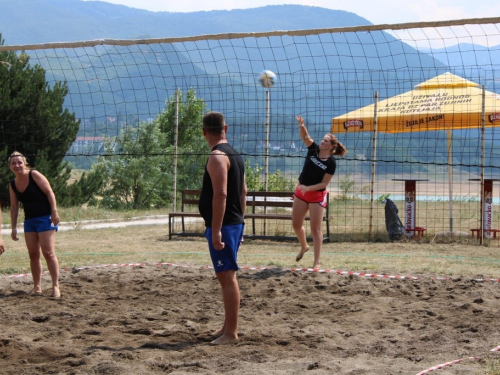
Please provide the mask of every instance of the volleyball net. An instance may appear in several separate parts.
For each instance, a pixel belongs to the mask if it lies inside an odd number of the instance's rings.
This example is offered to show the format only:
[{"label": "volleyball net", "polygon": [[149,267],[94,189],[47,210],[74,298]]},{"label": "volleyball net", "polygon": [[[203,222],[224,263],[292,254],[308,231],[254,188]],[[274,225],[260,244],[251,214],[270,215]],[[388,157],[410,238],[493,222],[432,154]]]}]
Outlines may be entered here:
[{"label": "volleyball net", "polygon": [[[194,160],[206,160],[207,152],[197,145],[185,146],[172,144],[161,149],[110,147],[110,142],[119,138],[124,131],[155,123],[174,104],[187,99],[190,91],[203,105],[202,110],[222,111],[229,126],[228,140],[239,150],[258,179],[254,188],[262,189],[265,184],[275,190],[293,187],[302,167],[306,150],[300,138],[295,115],[302,115],[311,136],[318,141],[333,130],[349,153],[337,161],[337,171],[329,187],[334,216],[332,232],[339,240],[351,233],[385,233],[383,197],[389,197],[401,206],[400,217],[408,194],[406,180],[418,180],[414,199],[418,201],[418,213],[412,225],[426,228],[433,233],[450,230],[466,232],[481,225],[481,180],[488,179],[494,181],[500,170],[500,121],[500,105],[491,104],[482,112],[492,116],[485,129],[480,120],[463,119],[448,128],[449,121],[432,130],[386,132],[367,127],[362,131],[353,131],[347,126],[335,128],[335,117],[356,125],[357,116],[341,118],[346,114],[411,91],[421,84],[448,73],[484,88],[492,96],[500,93],[500,18],[491,18],[393,25],[379,25],[324,29],[209,35],[189,37],[136,40],[103,40],[18,46],[0,45],[0,53],[28,54],[31,64],[39,64],[44,70],[50,87],[66,81],[68,89],[63,105],[79,122],[79,130],[70,148],[58,151],[77,169],[89,169],[97,160],[114,159],[122,153],[128,157],[164,157],[184,165],[192,164]],[[11,142],[13,132],[23,128],[22,110],[17,117],[1,117],[3,146],[9,149],[30,149],[23,142],[37,142],[36,133],[45,130],[26,127],[28,134]],[[419,99],[411,98],[389,104],[400,117],[393,122],[409,124],[416,120],[405,112],[412,109],[412,100],[420,100],[419,117],[438,121],[441,113],[434,108],[436,100],[423,96]],[[261,70],[270,70],[278,76],[274,87],[264,89],[257,80]],[[168,162],[163,172],[174,180],[173,163]],[[27,112],[40,103],[23,103]],[[490,197],[493,206],[499,203],[494,191]],[[467,111],[469,107],[457,104],[456,111]],[[139,142],[144,138],[134,135],[128,141]],[[7,72],[11,69],[5,62],[0,68]],[[180,123],[181,128],[202,125]],[[194,187],[190,186],[177,185],[178,190]],[[383,116],[379,113],[379,126],[383,125]],[[282,185],[274,186],[277,175]],[[491,220],[498,221],[496,212]]]}]

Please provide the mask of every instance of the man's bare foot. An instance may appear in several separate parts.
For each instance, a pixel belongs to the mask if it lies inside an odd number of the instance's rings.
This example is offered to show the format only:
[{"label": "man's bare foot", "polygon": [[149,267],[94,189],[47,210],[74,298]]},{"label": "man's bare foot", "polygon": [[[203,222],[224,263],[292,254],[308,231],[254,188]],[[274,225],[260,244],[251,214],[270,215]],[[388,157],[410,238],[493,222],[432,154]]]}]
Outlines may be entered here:
[{"label": "man's bare foot", "polygon": [[41,295],[42,293],[42,289],[40,288],[35,288],[35,287],[27,294],[32,295]]},{"label": "man's bare foot", "polygon": [[315,265],[313,265],[313,269],[320,269],[321,265],[319,263]]},{"label": "man's bare foot", "polygon": [[309,250],[309,247],[308,247],[303,250],[302,248],[301,250],[297,256],[296,257],[296,262],[298,262],[302,259],[304,254]]},{"label": "man's bare foot", "polygon": [[236,336],[237,337],[227,335],[223,335],[218,338],[214,340],[209,344],[214,345],[221,345],[233,342],[238,341],[238,337]]},{"label": "man's bare foot", "polygon": [[59,286],[53,286],[53,292],[51,297],[57,299],[58,299],[62,296],[61,295],[60,291]]}]

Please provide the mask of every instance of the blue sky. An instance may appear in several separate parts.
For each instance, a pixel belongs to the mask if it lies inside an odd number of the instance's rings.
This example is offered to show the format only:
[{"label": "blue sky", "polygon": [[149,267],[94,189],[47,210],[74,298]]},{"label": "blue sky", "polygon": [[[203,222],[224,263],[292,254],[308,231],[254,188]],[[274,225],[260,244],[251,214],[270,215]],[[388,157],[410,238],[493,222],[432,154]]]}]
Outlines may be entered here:
[{"label": "blue sky", "polygon": [[413,1],[391,0],[290,0],[283,1],[274,0],[212,0],[208,1],[190,0],[175,1],[171,0],[106,0],[106,2],[125,5],[131,7],[153,11],[186,12],[218,10],[224,10],[254,8],[268,5],[291,4],[299,4],[353,12],[375,24],[388,24],[412,22],[453,20],[467,18],[500,17],[500,0],[480,0],[476,1],[466,0],[425,0]]}]

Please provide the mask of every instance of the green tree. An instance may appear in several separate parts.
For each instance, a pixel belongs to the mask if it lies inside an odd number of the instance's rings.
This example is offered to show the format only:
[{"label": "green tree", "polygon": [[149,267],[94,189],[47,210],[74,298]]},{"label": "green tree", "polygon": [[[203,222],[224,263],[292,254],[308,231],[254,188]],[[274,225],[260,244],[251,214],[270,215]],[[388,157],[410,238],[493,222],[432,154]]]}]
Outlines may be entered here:
[{"label": "green tree", "polygon": [[268,191],[289,191],[294,192],[297,185],[296,179],[292,178],[287,178],[278,168],[273,174],[269,175],[268,182]]},{"label": "green tree", "polygon": [[339,182],[339,186],[341,193],[340,198],[343,200],[347,200],[349,196],[353,195],[355,190],[355,182],[350,174],[348,174],[345,176],[340,178]]},{"label": "green tree", "polygon": [[[265,187],[263,179],[263,168],[256,163],[253,168],[250,165],[250,163],[247,158],[245,161],[245,172],[247,187],[249,191],[264,191]],[[292,178],[288,178],[278,169],[273,173],[268,175],[268,191],[289,191],[293,192],[295,189],[297,184],[296,179]]]},{"label": "green tree", "polygon": [[[201,129],[203,112],[205,105],[203,101],[196,98],[195,90],[189,90],[186,95],[186,101],[182,102],[182,93],[179,93],[179,102],[177,106],[175,95],[166,102],[164,111],[150,123],[140,123],[137,128],[127,127],[117,138],[106,138],[106,156],[100,156],[90,173],[103,176],[105,182],[99,194],[101,199],[94,202],[113,209],[148,209],[154,207],[166,207],[172,200],[174,175],[173,162],[177,161],[177,183],[179,190],[189,188],[200,187],[203,169],[208,151]],[[174,149],[175,117],[176,107],[178,107],[179,136],[177,156]]]},{"label": "green tree", "polygon": [[106,138],[105,144],[106,152],[109,156],[99,156],[96,163],[90,171],[94,174],[101,175],[105,181],[99,194],[103,198],[99,201],[93,201],[105,207],[115,209],[146,209],[165,206],[171,201],[172,193],[172,178],[169,172],[171,157],[164,154],[165,144],[164,140],[159,129],[158,123],[153,121],[152,123],[140,123],[137,128],[129,127],[125,128],[117,138]]},{"label": "green tree", "polygon": [[[68,187],[71,170],[71,166],[64,160],[65,154],[75,140],[79,127],[79,123],[74,114],[63,108],[64,99],[68,92],[68,88],[66,82],[56,82],[50,85],[45,79],[45,70],[37,64],[31,66],[29,62],[29,56],[23,52],[17,54],[12,51],[0,51],[0,155],[3,162],[0,167],[0,201],[8,206],[9,196],[7,187],[9,180],[14,177],[8,168],[6,157],[14,151],[19,151],[26,156],[30,165],[38,170],[48,178],[56,195],[59,204],[66,205],[87,200],[89,196],[84,197],[84,192],[88,192],[90,184],[99,183],[94,177],[86,178]],[[0,45],[5,44],[0,33]]]},{"label": "green tree", "polygon": [[167,144],[166,150],[170,154],[174,154],[175,127],[176,117],[176,108],[178,108],[178,132],[177,165],[177,186],[181,189],[200,188],[205,165],[209,151],[209,149],[203,136],[202,127],[202,120],[203,116],[206,111],[206,106],[203,100],[196,97],[196,90],[190,89],[186,92],[185,99],[183,94],[180,90],[178,104],[175,94],[167,100],[164,111],[154,120],[159,124],[160,130],[164,136]]},{"label": "green tree", "polygon": [[[175,138],[175,129],[176,109],[178,106],[178,143],[179,147],[183,147],[192,145],[196,142],[205,142],[201,129],[202,119],[206,106],[203,100],[196,97],[196,90],[190,89],[186,92],[185,101],[182,91],[178,91],[179,97],[178,104],[175,94],[166,101],[164,110],[157,118],[161,131],[166,137],[167,144],[173,145]],[[196,150],[200,145],[195,145]]]},{"label": "green tree", "polygon": [[256,162],[253,168],[252,168],[248,159],[245,159],[245,175],[246,179],[247,187],[249,191],[260,191],[264,189],[264,186],[261,180],[262,172],[264,167],[260,167]]}]

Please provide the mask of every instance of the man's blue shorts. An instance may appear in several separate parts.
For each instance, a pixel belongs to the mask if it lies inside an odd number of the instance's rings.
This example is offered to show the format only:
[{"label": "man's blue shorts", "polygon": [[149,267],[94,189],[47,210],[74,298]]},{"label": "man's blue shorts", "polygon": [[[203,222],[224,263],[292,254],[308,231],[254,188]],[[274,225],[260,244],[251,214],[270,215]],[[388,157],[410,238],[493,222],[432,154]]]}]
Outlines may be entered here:
[{"label": "man's blue shorts", "polygon": [[58,226],[53,226],[51,220],[51,215],[46,215],[44,216],[28,219],[24,221],[24,233],[30,232],[34,232],[38,233],[48,231],[54,230],[58,231]]},{"label": "man's blue shorts", "polygon": [[205,237],[207,239],[210,252],[210,254],[214,269],[216,273],[229,270],[238,270],[239,268],[237,264],[237,254],[243,235],[244,224],[237,224],[233,225],[226,225],[221,227],[222,241],[225,245],[224,249],[220,250],[216,250],[213,246],[212,241],[212,228],[206,228]]}]

